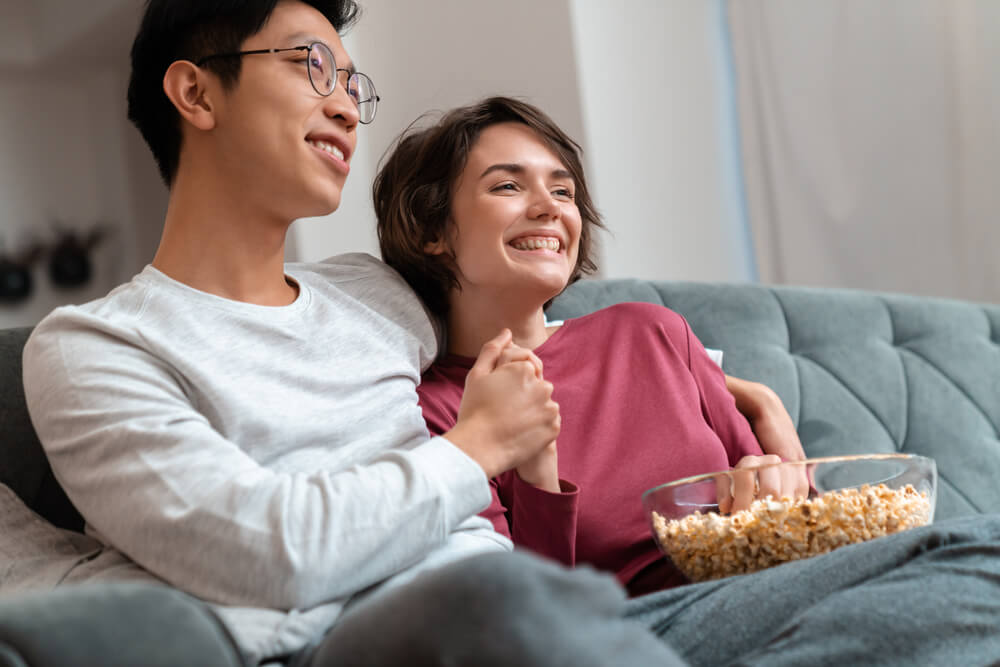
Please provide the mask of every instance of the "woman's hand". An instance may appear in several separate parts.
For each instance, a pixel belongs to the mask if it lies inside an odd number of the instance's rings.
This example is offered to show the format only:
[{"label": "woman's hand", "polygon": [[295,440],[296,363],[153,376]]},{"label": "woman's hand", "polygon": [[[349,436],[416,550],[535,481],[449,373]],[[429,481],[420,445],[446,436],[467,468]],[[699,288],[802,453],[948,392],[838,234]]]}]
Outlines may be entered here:
[{"label": "woman's hand", "polygon": [[[561,492],[558,473],[556,441],[553,440],[535,456],[515,468],[518,476],[525,482],[547,491],[557,493]],[[511,342],[504,349],[497,362],[497,368],[507,363],[527,362],[534,365],[536,376],[539,380],[543,379],[543,365],[540,359],[530,350],[521,347]]]},{"label": "woman's hand", "polygon": [[521,480],[534,486],[553,493],[560,493],[562,489],[559,481],[557,459],[557,452],[556,441],[552,441],[549,445],[532,459],[522,464],[516,468],[517,473]]},{"label": "woman's hand", "polygon": [[803,498],[809,494],[809,483],[804,466],[773,466],[782,461],[777,455],[769,454],[761,456],[745,456],[735,466],[730,476],[719,476],[717,483],[717,497],[720,513],[725,514],[748,509],[753,501],[770,496],[775,499],[788,498]]}]

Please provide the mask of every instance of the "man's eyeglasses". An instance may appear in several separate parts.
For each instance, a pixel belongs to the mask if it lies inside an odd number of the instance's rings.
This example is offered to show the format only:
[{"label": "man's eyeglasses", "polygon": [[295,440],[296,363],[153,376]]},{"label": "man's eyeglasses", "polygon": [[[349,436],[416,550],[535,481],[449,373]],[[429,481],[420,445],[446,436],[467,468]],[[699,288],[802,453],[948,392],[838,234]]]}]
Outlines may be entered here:
[{"label": "man's eyeglasses", "polygon": [[341,71],[348,75],[344,87],[357,106],[361,124],[369,124],[374,120],[380,99],[370,78],[363,73],[336,67],[333,54],[328,46],[320,42],[314,42],[308,45],[286,48],[253,50],[230,53],[214,54],[203,57],[195,63],[200,67],[209,60],[221,58],[241,57],[249,55],[272,54],[291,51],[306,51],[307,74],[311,85],[318,94],[325,97],[333,94]]}]

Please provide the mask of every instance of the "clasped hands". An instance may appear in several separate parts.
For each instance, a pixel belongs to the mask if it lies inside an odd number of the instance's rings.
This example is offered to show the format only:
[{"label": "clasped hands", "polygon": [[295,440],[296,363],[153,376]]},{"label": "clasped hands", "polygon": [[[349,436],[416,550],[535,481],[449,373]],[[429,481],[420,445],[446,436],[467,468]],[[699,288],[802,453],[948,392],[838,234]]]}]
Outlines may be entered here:
[{"label": "clasped hands", "polygon": [[552,399],[553,385],[544,380],[542,362],[532,351],[514,344],[510,330],[504,329],[499,335],[485,344],[467,377],[456,425],[447,435],[449,440],[480,464],[489,479],[514,468],[523,480],[538,487],[553,491],[559,491],[556,443],[561,424],[558,404]]}]

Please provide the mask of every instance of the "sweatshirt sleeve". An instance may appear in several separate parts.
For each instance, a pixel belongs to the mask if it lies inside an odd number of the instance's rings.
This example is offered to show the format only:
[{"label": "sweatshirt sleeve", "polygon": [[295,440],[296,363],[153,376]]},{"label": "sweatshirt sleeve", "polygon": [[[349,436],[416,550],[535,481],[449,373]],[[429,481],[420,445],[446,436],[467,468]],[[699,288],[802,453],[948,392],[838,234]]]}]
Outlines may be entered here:
[{"label": "sweatshirt sleeve", "polygon": [[726,450],[730,466],[734,465],[746,455],[762,455],[763,453],[745,417],[736,408],[735,399],[726,387],[724,373],[708,354],[700,341],[694,334],[685,319],[684,323],[688,342],[688,358],[689,366],[700,391],[702,413],[722,442]]},{"label": "sweatshirt sleeve", "polygon": [[489,488],[480,466],[442,438],[430,438],[409,450],[388,448],[370,461],[334,471],[285,472],[262,465],[222,435],[192,403],[168,366],[144,348],[141,337],[128,338],[98,319],[51,317],[37,327],[24,350],[24,385],[31,418],[60,484],[100,538],[167,582],[210,602],[281,609],[305,608],[356,593],[413,564],[444,543],[457,525],[489,504]]}]

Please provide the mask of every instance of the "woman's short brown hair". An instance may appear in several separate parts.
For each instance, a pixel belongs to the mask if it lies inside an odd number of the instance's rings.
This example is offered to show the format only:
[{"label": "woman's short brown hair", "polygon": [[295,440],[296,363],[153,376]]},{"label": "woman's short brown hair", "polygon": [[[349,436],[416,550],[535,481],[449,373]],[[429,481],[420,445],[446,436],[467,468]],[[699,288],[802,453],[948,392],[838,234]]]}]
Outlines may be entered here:
[{"label": "woman's short brown hair", "polygon": [[433,313],[443,318],[448,314],[450,289],[460,287],[455,271],[454,256],[450,251],[437,255],[425,252],[427,244],[447,238],[451,216],[452,193],[481,132],[492,125],[508,122],[522,123],[536,132],[541,140],[558,156],[575,181],[575,197],[582,223],[577,262],[569,283],[597,269],[592,257],[593,227],[604,228],[588,192],[578,144],[561,130],[545,113],[528,103],[507,97],[491,97],[474,104],[450,110],[431,126],[422,129],[412,126],[402,133],[380,168],[372,188],[382,258],[406,279]]}]

